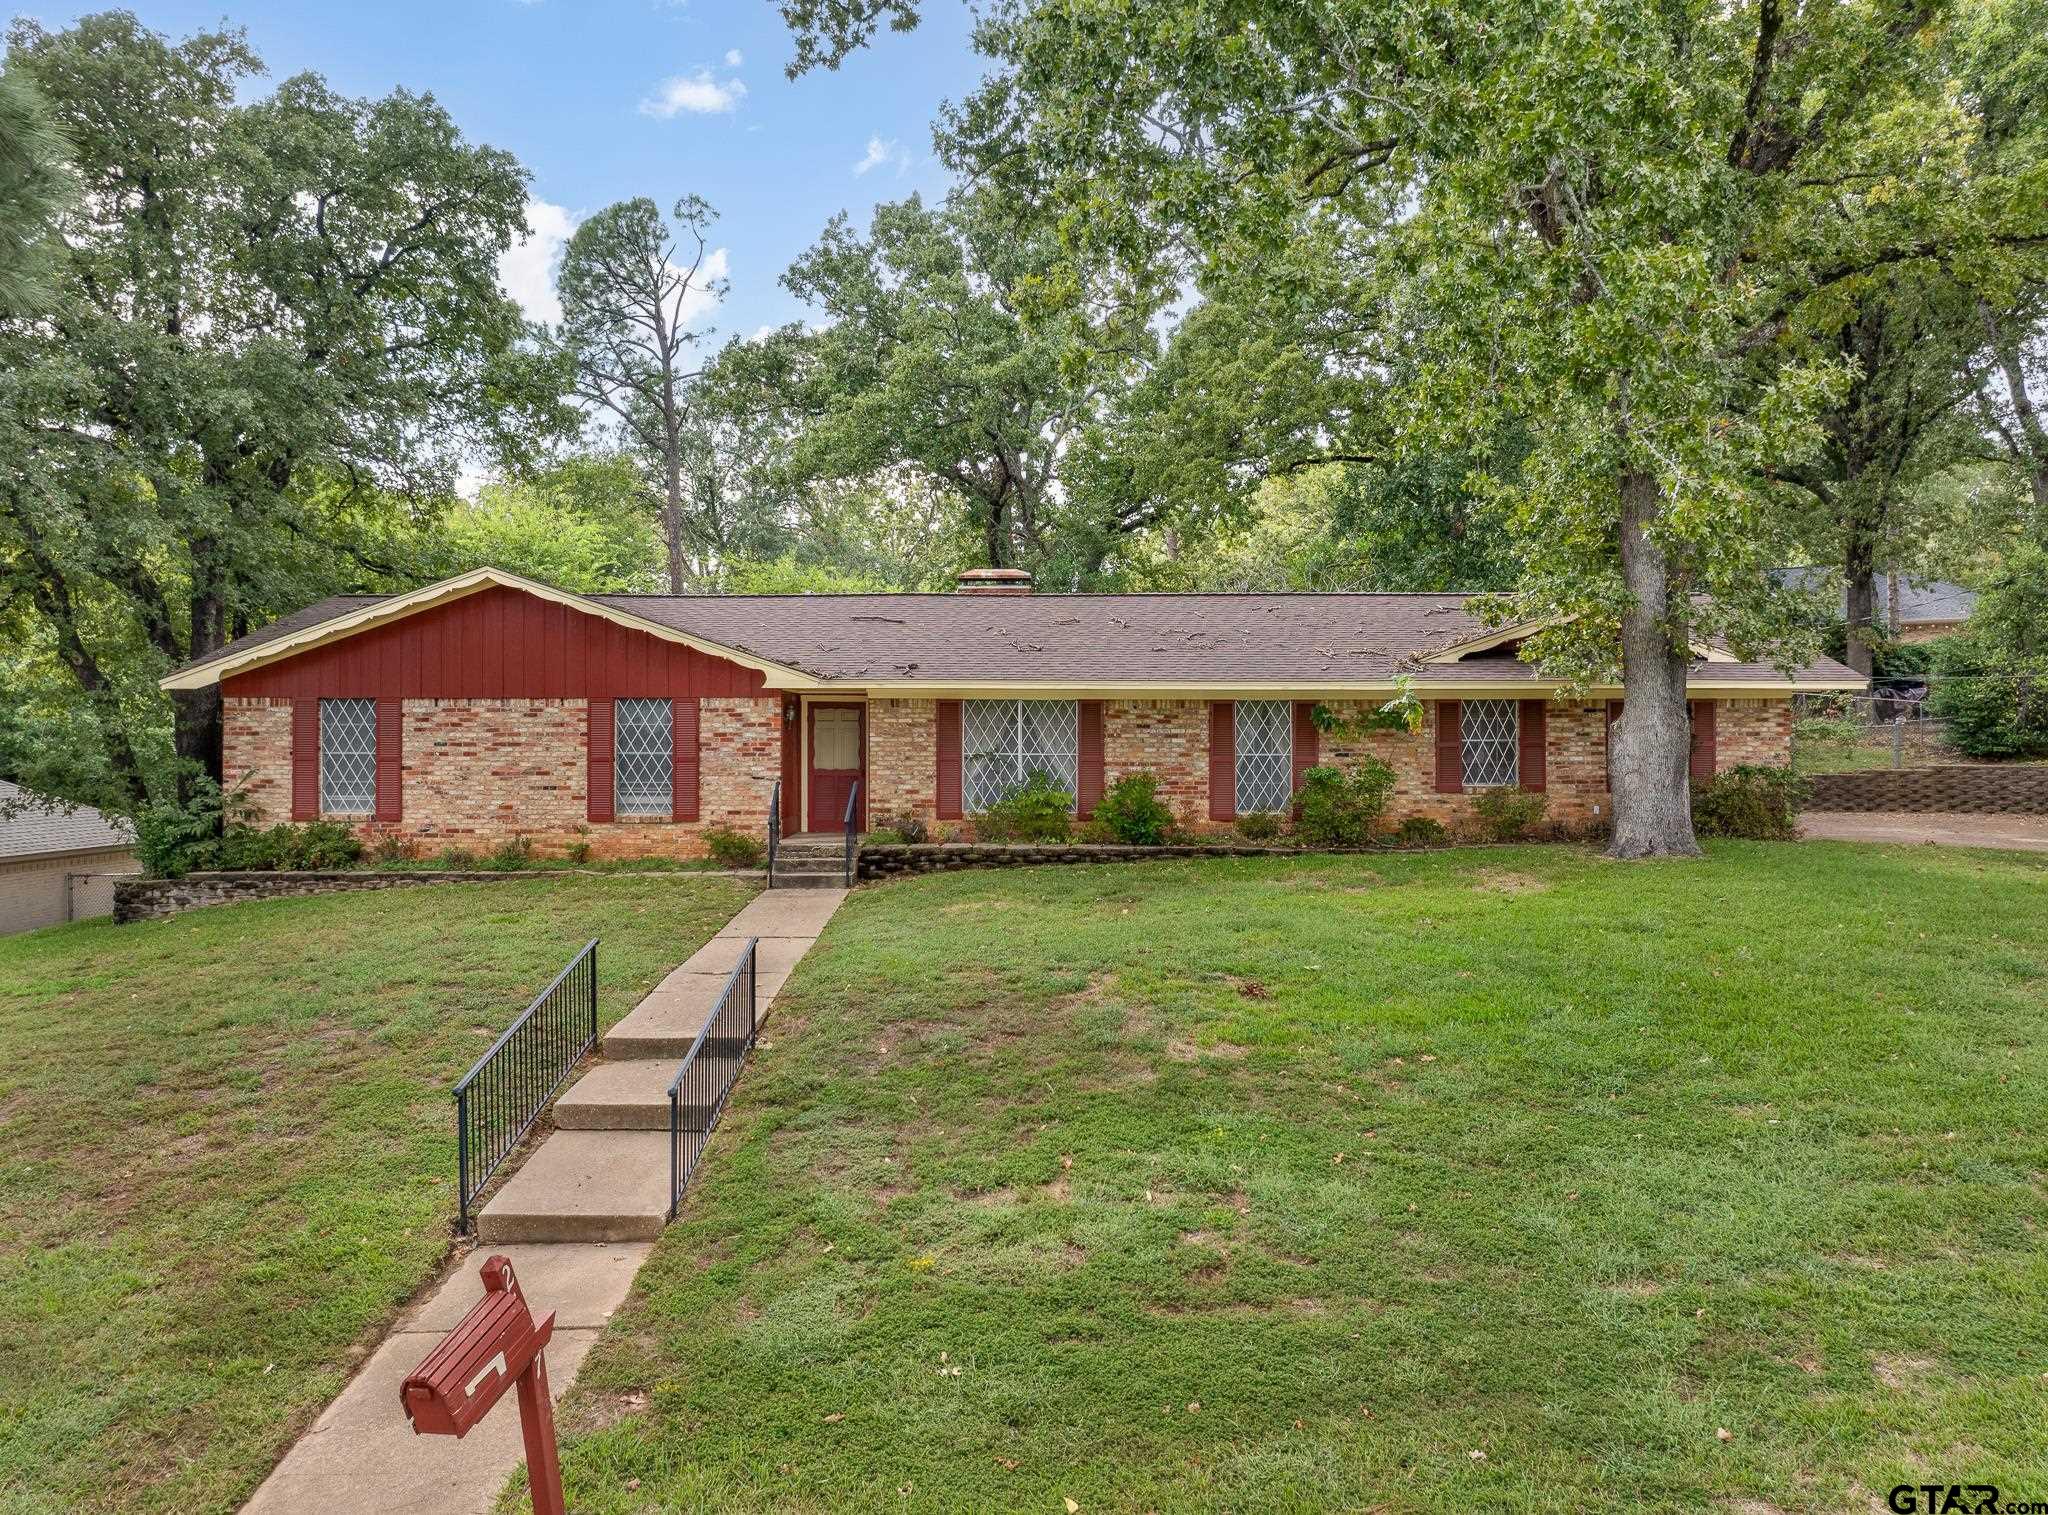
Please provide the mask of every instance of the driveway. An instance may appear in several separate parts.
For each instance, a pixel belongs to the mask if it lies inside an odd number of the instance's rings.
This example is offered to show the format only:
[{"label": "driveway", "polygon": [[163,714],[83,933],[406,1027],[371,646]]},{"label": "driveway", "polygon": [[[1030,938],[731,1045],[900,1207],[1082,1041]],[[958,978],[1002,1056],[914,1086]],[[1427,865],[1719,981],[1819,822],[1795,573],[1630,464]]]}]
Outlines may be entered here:
[{"label": "driveway", "polygon": [[1808,812],[1800,817],[1800,832],[1805,838],[1871,842],[1918,843],[2040,851],[2048,851],[2048,817],[2017,815],[1987,815],[1942,813],[1872,812]]}]

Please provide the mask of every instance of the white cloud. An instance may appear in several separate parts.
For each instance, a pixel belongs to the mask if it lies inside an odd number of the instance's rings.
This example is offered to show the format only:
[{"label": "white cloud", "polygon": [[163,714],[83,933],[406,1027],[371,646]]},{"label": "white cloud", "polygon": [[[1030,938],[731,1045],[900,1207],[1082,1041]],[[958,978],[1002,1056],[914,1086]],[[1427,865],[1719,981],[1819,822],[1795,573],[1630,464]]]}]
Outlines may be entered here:
[{"label": "white cloud", "polygon": [[903,164],[904,156],[898,142],[894,139],[883,140],[877,135],[871,135],[864,156],[851,167],[854,175],[861,176],[878,167],[892,163]]},{"label": "white cloud", "polygon": [[736,48],[728,50],[724,56],[724,62],[726,67],[734,69],[741,67],[744,61],[742,52]]},{"label": "white cloud", "polygon": [[640,112],[661,119],[669,119],[683,112],[698,114],[722,114],[732,112],[747,92],[744,83],[736,78],[717,80],[708,67],[700,67],[694,74],[675,76],[664,82],[656,93],[640,102]]},{"label": "white cloud", "polygon": [[499,258],[499,282],[531,321],[560,322],[562,312],[554,278],[565,244],[575,229],[576,219],[567,209],[541,200],[530,200],[525,208],[530,234],[516,243]]},{"label": "white cloud", "polygon": [[679,319],[684,326],[693,326],[714,312],[719,301],[708,286],[729,279],[728,249],[720,247],[708,251],[696,275],[692,287],[681,301]]}]

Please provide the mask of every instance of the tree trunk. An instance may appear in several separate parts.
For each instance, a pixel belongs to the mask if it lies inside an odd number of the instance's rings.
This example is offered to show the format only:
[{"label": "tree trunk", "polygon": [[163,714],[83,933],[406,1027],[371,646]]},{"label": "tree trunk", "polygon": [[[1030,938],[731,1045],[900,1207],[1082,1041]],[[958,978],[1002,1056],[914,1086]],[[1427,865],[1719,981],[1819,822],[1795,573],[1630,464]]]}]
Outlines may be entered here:
[{"label": "tree trunk", "polygon": [[1845,565],[1846,600],[1845,605],[1846,635],[1845,661],[1852,670],[1866,676],[1872,674],[1874,663],[1874,637],[1872,627],[1875,605],[1874,571],[1867,542],[1861,543],[1852,535]]},{"label": "tree trunk", "polygon": [[1899,637],[1902,611],[1901,604],[1901,574],[1895,564],[1887,573],[1887,611],[1885,624],[1887,636],[1895,640]]},{"label": "tree trunk", "polygon": [[[174,749],[179,762],[177,797],[182,802],[191,799],[191,764],[217,783],[224,783],[222,707],[218,684],[199,690],[172,692]],[[210,655],[226,645],[227,618],[224,597],[206,588],[192,593],[188,602],[189,625],[188,656],[195,659]],[[192,544],[194,581],[211,581],[214,545],[210,540],[195,539]]]},{"label": "tree trunk", "polygon": [[668,565],[669,593],[676,595],[684,594],[686,585],[686,572],[683,557],[680,458],[673,445],[665,460],[665,496],[662,514],[662,520]]},{"label": "tree trunk", "polygon": [[1621,478],[1620,563],[1630,600],[1621,624],[1624,707],[1612,730],[1610,783],[1615,811],[1610,856],[1626,859],[1700,856],[1690,813],[1689,772],[1690,728],[1685,681],[1691,653],[1682,627],[1673,624],[1669,567],[1665,554],[1647,533],[1659,505],[1659,489],[1652,475],[1632,471]]}]

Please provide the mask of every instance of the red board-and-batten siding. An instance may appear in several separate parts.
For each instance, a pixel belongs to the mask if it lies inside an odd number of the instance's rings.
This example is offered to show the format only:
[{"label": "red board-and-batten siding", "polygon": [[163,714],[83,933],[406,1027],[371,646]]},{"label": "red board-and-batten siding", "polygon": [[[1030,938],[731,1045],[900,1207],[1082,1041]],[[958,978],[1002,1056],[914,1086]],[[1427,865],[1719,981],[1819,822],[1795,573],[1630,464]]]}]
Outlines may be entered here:
[{"label": "red board-and-batten siding", "polygon": [[223,697],[293,700],[293,817],[302,821],[319,817],[319,699],[365,698],[378,700],[377,820],[398,820],[402,814],[402,702],[406,700],[584,700],[590,703],[589,820],[612,820],[613,701],[626,697],[676,700],[674,820],[698,817],[698,699],[761,696],[765,681],[761,672],[522,591],[493,586],[452,602],[222,680]]}]

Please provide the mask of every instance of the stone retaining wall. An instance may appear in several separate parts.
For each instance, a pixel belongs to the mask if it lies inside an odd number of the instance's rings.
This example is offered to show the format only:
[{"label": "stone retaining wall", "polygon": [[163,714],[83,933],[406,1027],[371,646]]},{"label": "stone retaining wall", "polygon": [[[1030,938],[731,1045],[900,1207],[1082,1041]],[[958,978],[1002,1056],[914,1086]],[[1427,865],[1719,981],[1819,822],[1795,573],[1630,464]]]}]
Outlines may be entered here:
[{"label": "stone retaining wall", "polygon": [[[1304,849],[1221,844],[1113,845],[943,843],[863,845],[858,857],[858,876],[864,880],[973,868],[1140,861],[1155,859],[1276,856],[1295,857],[1314,855]],[[1350,849],[1383,852],[1387,849]]]},{"label": "stone retaining wall", "polygon": [[1808,810],[1839,812],[1920,812],[2048,815],[2048,765],[1919,767],[1915,768],[1814,775]]},{"label": "stone retaining wall", "polygon": [[479,883],[551,877],[566,870],[455,872],[289,871],[267,872],[196,872],[177,879],[134,879],[115,882],[113,915],[116,924],[170,917],[188,910],[253,900],[447,883]]}]

